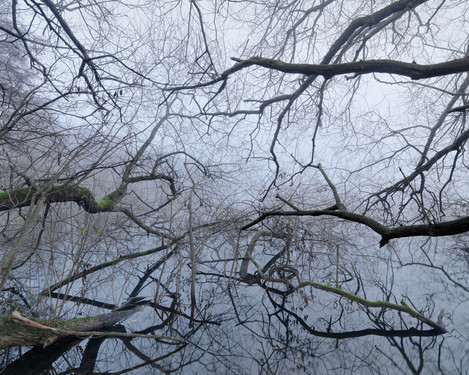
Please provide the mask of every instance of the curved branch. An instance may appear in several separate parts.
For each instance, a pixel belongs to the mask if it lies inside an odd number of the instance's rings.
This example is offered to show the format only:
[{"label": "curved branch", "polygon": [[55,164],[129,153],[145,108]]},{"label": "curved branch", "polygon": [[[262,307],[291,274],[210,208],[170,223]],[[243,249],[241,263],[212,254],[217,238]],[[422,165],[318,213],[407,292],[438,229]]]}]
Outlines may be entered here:
[{"label": "curved branch", "polygon": [[346,331],[343,332],[319,331],[309,325],[297,314],[281,306],[278,307],[296,319],[296,321],[309,333],[314,336],[338,339],[342,339],[360,337],[372,335],[374,336],[393,337],[434,337],[446,333],[439,329],[434,328],[427,330],[421,330],[414,328],[399,330],[390,329],[370,328],[360,330]]},{"label": "curved branch", "polygon": [[[90,190],[84,187],[76,186],[69,186],[57,185],[42,194],[45,195],[45,203],[75,202],[85,209],[88,213],[94,213],[111,211],[118,202],[116,199],[116,191],[104,196],[101,200],[96,200]],[[13,190],[6,191],[0,193],[0,211],[4,211],[29,206],[38,198],[38,191],[33,187],[29,187]]]},{"label": "curved branch", "polygon": [[469,231],[469,216],[445,222],[429,224],[402,226],[390,228],[383,225],[377,221],[369,217],[344,210],[330,209],[322,210],[285,211],[273,211],[265,212],[256,219],[241,228],[243,230],[250,228],[268,217],[275,216],[334,216],[345,220],[362,224],[368,227],[381,236],[380,247],[386,245],[391,239],[409,237],[424,236],[439,237],[464,233]]},{"label": "curved branch", "polygon": [[402,300],[400,305],[383,301],[370,301],[341,289],[324,285],[310,281],[305,281],[296,288],[297,289],[307,286],[312,286],[313,288],[323,290],[330,293],[336,294],[367,307],[376,308],[383,308],[402,312],[407,314],[443,333],[447,332],[445,327],[425,317],[411,308]]},{"label": "curved branch", "polygon": [[169,183],[172,194],[176,196],[176,190],[173,177],[163,174],[153,174],[126,178],[116,190],[97,200],[89,189],[85,187],[60,185],[54,186],[47,190],[42,192],[42,188],[33,186],[2,192],[0,192],[0,212],[32,205],[41,196],[45,196],[45,203],[55,203],[74,202],[80,205],[83,209],[89,213],[95,213],[115,211],[115,207],[121,200],[125,193],[127,185],[133,183],[137,183],[143,181],[164,180]]}]

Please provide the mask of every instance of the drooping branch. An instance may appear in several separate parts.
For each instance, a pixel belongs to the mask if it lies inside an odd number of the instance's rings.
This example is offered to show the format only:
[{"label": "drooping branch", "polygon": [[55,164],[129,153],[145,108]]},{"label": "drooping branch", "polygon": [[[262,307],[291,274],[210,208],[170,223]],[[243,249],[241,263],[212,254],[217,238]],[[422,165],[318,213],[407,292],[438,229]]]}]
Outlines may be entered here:
[{"label": "drooping branch", "polygon": [[[445,333],[445,331],[440,328],[442,327],[425,330],[422,330],[412,327],[408,329],[397,330],[393,329],[371,328],[350,331],[336,332],[332,332],[330,328],[325,331],[320,331],[311,326],[303,319],[299,315],[280,304],[275,303],[277,308],[293,317],[307,332],[314,336],[338,339],[343,339],[360,337],[372,335],[374,336],[393,337],[434,337]],[[274,302],[273,299],[270,300]]]},{"label": "drooping branch", "polygon": [[269,235],[270,233],[271,232],[263,231],[258,231],[253,237],[250,242],[243,259],[240,267],[239,274],[241,279],[247,279],[248,277],[248,268],[254,247],[261,236]]},{"label": "drooping branch", "polygon": [[[311,281],[302,281],[297,271],[292,267],[288,267],[296,274],[297,286],[293,287],[292,283],[286,279],[273,279],[263,274],[254,260],[250,259],[257,266],[259,274],[258,283],[262,279],[267,282],[280,282],[289,286],[288,290],[280,294],[285,296],[308,286],[336,295],[357,303],[368,308],[379,308],[387,310],[391,310],[409,315],[417,320],[430,326],[432,330],[420,331],[416,329],[402,330],[368,329],[357,331],[334,333],[329,331],[323,332],[317,331],[292,312],[287,310],[284,305],[277,304],[268,293],[270,301],[278,308],[294,316],[307,331],[316,336],[338,338],[358,337],[368,335],[375,335],[392,337],[435,336],[448,333],[442,321],[444,309],[440,312],[436,322],[426,317],[412,308],[403,300],[398,304],[380,300],[372,301],[352,293],[346,291],[337,286],[335,287],[330,286]],[[270,292],[265,283],[262,283],[263,287]],[[262,232],[258,232],[256,239],[260,236]]]},{"label": "drooping branch", "polygon": [[273,210],[265,212],[257,218],[244,226],[240,229],[245,230],[261,222],[269,217],[280,216],[309,216],[313,217],[324,216],[332,216],[352,222],[363,224],[381,236],[379,244],[381,248],[388,243],[391,239],[409,237],[424,236],[439,237],[464,233],[469,231],[469,216],[445,222],[432,222],[427,224],[415,225],[406,225],[395,227],[388,227],[373,219],[367,216],[348,211],[345,206],[341,201],[336,188],[325,172],[321,165],[316,166],[321,172],[332,191],[336,203],[332,206],[324,209],[308,210],[301,210],[298,207],[277,195],[278,199],[292,207],[294,211]]},{"label": "drooping branch", "polygon": [[437,237],[446,236],[464,233],[469,231],[469,217],[465,217],[445,222],[428,224],[393,227],[387,227],[375,220],[367,216],[355,213],[342,209],[336,209],[334,205],[332,208],[315,210],[287,211],[282,211],[278,210],[265,212],[256,219],[242,227],[243,231],[261,222],[269,217],[278,216],[331,216],[340,218],[345,220],[362,224],[368,227],[381,236],[380,247],[386,245],[391,239],[400,238],[422,236],[428,236]]},{"label": "drooping branch", "polygon": [[405,313],[430,326],[435,329],[439,330],[443,333],[447,332],[445,327],[425,317],[406,304],[403,299],[400,304],[396,304],[384,301],[370,301],[351,293],[345,291],[341,289],[309,281],[305,281],[298,286],[297,289],[302,288],[306,286],[310,286],[314,288],[338,295],[348,299],[348,300],[356,302],[364,306],[372,308],[383,308],[397,311]]}]

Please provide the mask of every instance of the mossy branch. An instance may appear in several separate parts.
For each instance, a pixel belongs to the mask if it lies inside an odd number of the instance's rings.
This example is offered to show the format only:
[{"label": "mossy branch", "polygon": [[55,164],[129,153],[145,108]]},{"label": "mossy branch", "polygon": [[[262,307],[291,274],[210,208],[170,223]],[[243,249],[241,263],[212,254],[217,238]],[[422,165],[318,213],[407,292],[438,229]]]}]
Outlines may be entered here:
[{"label": "mossy branch", "polygon": [[71,336],[84,338],[90,336],[137,337],[145,338],[164,339],[184,343],[183,340],[168,336],[140,334],[116,332],[102,332],[97,330],[107,327],[127,319],[138,310],[134,309],[133,310],[117,311],[92,317],[79,318],[66,320],[50,321],[42,319],[32,319],[24,317],[16,310],[6,317],[0,317],[0,349],[16,345],[43,346],[45,347],[50,345],[58,339]]},{"label": "mossy branch", "polygon": [[48,191],[41,193],[32,187],[23,188],[1,192],[0,195],[0,211],[5,211],[26,206],[30,206],[39,195],[46,195],[45,203],[75,202],[85,209],[88,213],[94,213],[111,211],[119,201],[121,197],[118,190],[111,193],[98,200],[96,200],[90,190],[85,187],[75,186],[67,186],[60,185],[51,187]]},{"label": "mossy branch", "polygon": [[374,308],[383,308],[402,312],[407,314],[430,326],[443,332],[447,332],[447,330],[441,325],[425,317],[421,314],[414,310],[406,304],[404,300],[401,301],[401,304],[396,304],[379,300],[375,301],[370,301],[341,289],[317,283],[310,281],[304,281],[296,288],[298,289],[307,286],[311,286],[317,289],[323,290],[330,293],[336,294],[367,307]]}]

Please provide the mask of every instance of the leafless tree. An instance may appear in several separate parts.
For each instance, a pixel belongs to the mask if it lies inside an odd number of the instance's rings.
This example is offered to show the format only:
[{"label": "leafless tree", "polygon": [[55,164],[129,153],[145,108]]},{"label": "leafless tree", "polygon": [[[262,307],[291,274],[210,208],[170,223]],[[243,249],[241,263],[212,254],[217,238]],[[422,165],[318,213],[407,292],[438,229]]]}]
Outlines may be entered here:
[{"label": "leafless tree", "polygon": [[[0,211],[2,219],[1,284],[4,312],[14,304],[24,304],[30,314],[63,321],[83,315],[96,317],[131,297],[145,296],[144,323],[136,321],[133,330],[147,338],[120,337],[117,327],[108,334],[119,338],[89,341],[84,356],[75,356],[73,368],[89,369],[99,362],[93,350],[125,354],[115,361],[131,369],[140,360],[162,372],[183,372],[187,365],[207,372],[282,373],[286,371],[387,373],[390,362],[404,373],[461,372],[468,360],[464,309],[467,305],[467,199],[465,149],[469,134],[466,125],[469,60],[465,1],[396,0],[238,1],[2,1],[2,8],[0,82],[2,93]],[[7,314],[16,324],[28,321]],[[67,371],[54,357],[55,369]]]}]

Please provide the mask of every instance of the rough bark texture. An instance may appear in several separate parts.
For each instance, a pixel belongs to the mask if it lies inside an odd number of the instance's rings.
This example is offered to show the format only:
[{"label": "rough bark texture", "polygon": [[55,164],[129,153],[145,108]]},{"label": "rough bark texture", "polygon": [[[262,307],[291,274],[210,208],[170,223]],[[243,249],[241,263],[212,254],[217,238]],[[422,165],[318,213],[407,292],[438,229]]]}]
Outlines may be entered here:
[{"label": "rough bark texture", "polygon": [[16,311],[9,315],[0,317],[0,349],[13,346],[48,346],[60,339],[74,336],[79,337],[83,336],[83,332],[100,330],[127,319],[137,311],[136,309],[121,311],[117,311],[97,316],[74,319],[50,321],[44,319],[26,318],[22,316]]},{"label": "rough bark texture", "polygon": [[371,60],[337,64],[294,64],[268,58],[258,57],[251,57],[250,59],[244,60],[234,58],[232,59],[238,63],[232,68],[238,70],[252,66],[260,66],[269,69],[291,74],[318,75],[328,78],[338,75],[351,74],[361,75],[359,74],[381,73],[394,74],[402,76],[406,76],[414,80],[435,77],[464,72],[469,70],[469,58],[463,58],[445,62],[427,65],[421,65],[416,63],[390,60]]},{"label": "rough bark texture", "polygon": [[78,186],[59,186],[53,187],[47,191],[42,193],[31,187],[6,191],[0,193],[0,211],[6,211],[11,209],[29,206],[41,193],[46,195],[45,203],[71,202],[75,202],[84,208],[89,213],[107,212],[112,210],[118,201],[120,197],[117,192],[113,192],[105,196],[100,200],[96,200],[91,192],[87,188]]}]

